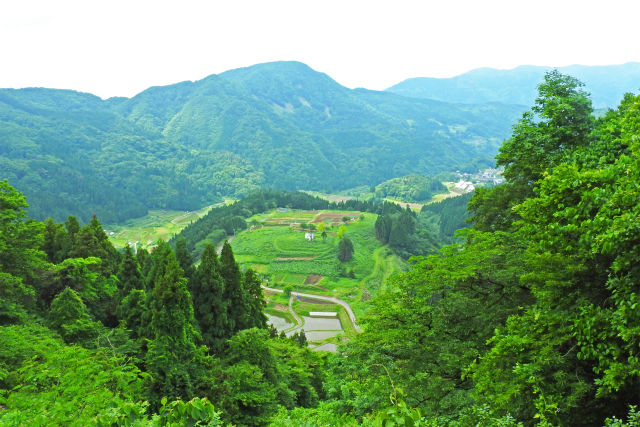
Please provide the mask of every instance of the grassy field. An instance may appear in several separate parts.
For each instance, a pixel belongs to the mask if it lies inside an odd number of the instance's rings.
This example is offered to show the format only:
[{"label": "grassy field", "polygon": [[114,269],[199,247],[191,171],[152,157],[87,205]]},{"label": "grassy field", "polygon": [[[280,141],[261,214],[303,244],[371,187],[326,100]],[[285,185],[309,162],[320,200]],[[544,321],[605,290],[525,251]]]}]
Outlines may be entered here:
[{"label": "grassy field", "polygon": [[[268,286],[282,289],[288,286],[297,291],[338,297],[347,301],[358,315],[363,313],[367,300],[379,290],[392,273],[406,269],[406,263],[394,255],[375,238],[374,227],[377,216],[369,213],[330,211],[278,211],[274,210],[248,219],[258,224],[255,228],[240,233],[231,244],[238,262],[245,267],[250,267],[261,273],[268,281]],[[339,239],[336,234],[342,224],[346,227],[345,235],[352,240],[354,247],[354,257],[350,262],[342,263],[336,258]],[[328,236],[323,240],[319,231],[314,231],[314,241],[305,240],[305,231],[296,224],[307,223],[317,224],[324,219]],[[355,219],[342,223],[343,215]],[[349,277],[352,270],[354,277]]]},{"label": "grassy field", "polygon": [[131,219],[122,224],[114,224],[104,225],[105,230],[109,236],[112,243],[117,247],[123,247],[130,243],[132,247],[136,241],[138,247],[147,247],[152,245],[159,239],[168,240],[175,234],[179,233],[183,228],[191,222],[195,221],[205,215],[210,209],[217,205],[211,205],[196,211],[152,210],[146,216],[139,218]]}]

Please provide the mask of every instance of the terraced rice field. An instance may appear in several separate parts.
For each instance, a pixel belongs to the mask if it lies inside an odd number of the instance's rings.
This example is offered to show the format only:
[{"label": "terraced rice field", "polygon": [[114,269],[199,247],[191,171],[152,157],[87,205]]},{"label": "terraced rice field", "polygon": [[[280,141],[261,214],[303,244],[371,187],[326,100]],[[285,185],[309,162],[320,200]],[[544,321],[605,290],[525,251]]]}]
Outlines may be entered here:
[{"label": "terraced rice field", "polygon": [[[299,211],[293,210],[273,211],[251,217],[248,222],[254,221],[255,226],[251,229],[238,234],[231,244],[238,262],[245,267],[250,267],[261,273],[270,287],[282,289],[289,287],[296,291],[332,296],[348,301],[358,316],[366,309],[366,301],[382,287],[387,277],[406,268],[406,263],[394,255],[375,238],[374,227],[377,216],[369,213],[334,211]],[[337,258],[338,238],[336,234],[340,226],[346,227],[345,234],[354,244],[354,259],[342,264]],[[308,223],[317,228],[324,226],[327,233],[326,239],[322,239],[320,231],[300,228]],[[310,241],[304,238],[307,232],[314,232],[314,239]],[[280,223],[278,227],[266,226],[275,222]],[[342,217],[349,217],[344,223]]]}]

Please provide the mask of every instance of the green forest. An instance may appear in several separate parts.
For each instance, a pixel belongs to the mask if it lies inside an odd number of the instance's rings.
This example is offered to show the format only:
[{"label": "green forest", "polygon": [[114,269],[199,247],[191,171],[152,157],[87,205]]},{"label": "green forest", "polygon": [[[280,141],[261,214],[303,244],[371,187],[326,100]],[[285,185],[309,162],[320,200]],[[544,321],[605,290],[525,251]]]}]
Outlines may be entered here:
[{"label": "green forest", "polygon": [[[496,157],[506,183],[476,190],[474,194],[427,205],[418,213],[389,202],[351,200],[335,204],[303,193],[266,190],[253,193],[233,204],[215,207],[169,243],[161,241],[151,250],[114,249],[97,218],[28,219],[28,199],[7,180],[0,181],[0,425],[188,426],[193,425],[284,426],[635,426],[640,425],[640,268],[640,96],[626,95],[619,106],[596,118],[588,95],[578,80],[555,70],[546,73],[533,106],[516,122]],[[410,270],[391,276],[383,290],[369,300],[365,316],[357,320],[364,330],[338,346],[336,354],[310,351],[300,335],[289,338],[267,325],[260,277],[251,269],[241,270],[227,242],[218,256],[211,242],[248,227],[247,217],[278,207],[376,212],[375,238],[411,263]],[[136,126],[153,126],[152,118],[141,116]]]},{"label": "green forest", "polygon": [[151,209],[194,210],[222,201],[223,197],[240,198],[260,188],[333,192],[361,185],[371,186],[410,173],[433,175],[458,169],[473,172],[491,166],[500,141],[508,135],[510,125],[522,111],[522,106],[497,104],[467,105],[408,98],[390,93],[345,88],[326,75],[297,62],[273,62],[213,75],[201,80],[148,89],[131,98],[112,98],[103,100],[91,94],[42,88],[0,89],[0,175],[25,194],[29,202],[29,217],[64,221],[70,213],[85,222],[95,213],[106,225],[145,215]]}]

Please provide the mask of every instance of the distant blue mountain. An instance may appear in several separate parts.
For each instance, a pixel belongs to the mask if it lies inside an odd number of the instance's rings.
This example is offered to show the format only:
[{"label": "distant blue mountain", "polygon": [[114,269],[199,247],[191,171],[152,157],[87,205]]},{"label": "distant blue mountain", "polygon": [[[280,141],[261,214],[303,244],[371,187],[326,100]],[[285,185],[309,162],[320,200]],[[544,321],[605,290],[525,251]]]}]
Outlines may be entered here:
[{"label": "distant blue mountain", "polygon": [[[531,105],[535,99],[538,85],[542,80],[545,73],[554,67],[534,66],[521,66],[511,70],[500,70],[488,68],[480,68],[452,78],[430,78],[422,77],[407,79],[387,89],[387,91],[408,97],[430,99],[455,103],[469,103],[476,104],[490,102],[497,102],[509,104]],[[612,108],[618,105],[624,94],[628,92],[637,93],[640,89],[640,62],[630,62],[622,65],[592,66],[575,65],[564,67],[557,67],[559,71],[577,78],[585,84],[585,90],[590,93],[595,108]]]}]

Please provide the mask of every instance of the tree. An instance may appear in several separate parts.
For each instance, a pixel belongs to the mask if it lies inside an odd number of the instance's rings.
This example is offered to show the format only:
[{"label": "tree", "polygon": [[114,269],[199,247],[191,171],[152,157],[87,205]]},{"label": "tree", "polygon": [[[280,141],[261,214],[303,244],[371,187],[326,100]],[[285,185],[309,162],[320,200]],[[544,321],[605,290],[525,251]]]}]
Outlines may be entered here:
[{"label": "tree", "polygon": [[145,359],[145,365],[151,376],[148,392],[150,400],[153,404],[158,405],[161,397],[192,399],[197,388],[199,380],[203,377],[202,354],[195,344],[199,337],[194,327],[195,321],[191,296],[187,288],[187,281],[184,277],[173,251],[168,251],[163,272],[155,283],[148,307],[151,314],[150,331],[152,336]]},{"label": "tree", "polygon": [[92,320],[85,305],[76,292],[67,287],[52,301],[49,313],[49,323],[52,328],[60,333],[64,340],[68,343],[86,344],[89,340],[96,338],[98,334],[98,324]]},{"label": "tree", "polygon": [[388,243],[391,230],[392,226],[392,220],[390,216],[379,215],[376,220],[375,225],[375,231],[377,239],[384,244]]},{"label": "tree", "polygon": [[66,258],[67,253],[66,253],[71,245],[69,236],[65,229],[63,224],[55,223],[50,217],[45,222],[43,250],[47,255],[48,262],[57,263]]},{"label": "tree", "polygon": [[[472,393],[473,383],[463,372],[487,347],[486,342],[509,315],[518,311],[518,306],[531,304],[529,290],[520,286],[519,277],[524,263],[523,244],[509,235],[466,231],[467,243],[445,247],[439,254],[423,258],[414,264],[408,272],[393,276],[388,284],[388,290],[372,299],[368,317],[362,320],[365,324],[364,332],[353,339],[341,350],[347,357],[334,358],[326,389],[332,391],[330,396],[339,400],[339,408],[361,414],[388,407],[388,396],[394,391],[389,378],[406,393],[407,404],[431,415],[453,416],[473,403]],[[426,347],[438,351],[425,351]]]},{"label": "tree", "polygon": [[514,126],[512,136],[504,142],[497,157],[497,164],[504,167],[504,176],[506,183],[492,189],[483,189],[476,192],[469,205],[474,214],[472,219],[485,231],[510,229],[513,222],[519,218],[511,208],[533,195],[534,184],[543,177],[544,172],[567,159],[575,150],[589,145],[592,140],[591,134],[594,128],[591,103],[587,94],[580,88],[584,85],[574,78],[553,70],[546,74],[543,82],[538,86],[538,97],[530,112],[525,112],[519,122]]},{"label": "tree", "polygon": [[119,282],[119,300],[125,297],[133,290],[140,290],[144,289],[144,282],[138,262],[131,248],[128,244],[124,250],[122,258],[117,275]]},{"label": "tree", "polygon": [[180,266],[184,272],[185,276],[190,281],[195,271],[193,264],[193,259],[187,248],[187,243],[183,236],[178,236],[176,241],[175,252],[178,262]]},{"label": "tree", "polygon": [[345,237],[340,240],[338,248],[338,258],[342,263],[350,261],[353,257],[354,251],[353,245],[350,239]]},{"label": "tree", "polygon": [[220,272],[221,268],[216,251],[211,243],[207,243],[203,252],[200,263],[190,283],[195,318],[199,326],[202,336],[202,342],[213,352],[220,353],[224,346],[226,339],[231,338],[232,330],[227,315],[227,302],[224,298],[225,292],[225,282]]},{"label": "tree", "polygon": [[106,276],[116,274],[120,260],[118,253],[108,238],[96,216],[94,215],[89,223],[81,228],[75,236],[73,247],[69,256],[80,258],[96,257],[102,260],[100,272]]},{"label": "tree", "polygon": [[67,218],[67,219],[64,224],[67,231],[72,242],[74,242],[77,234],[78,233],[80,229],[80,225],[76,217],[72,215]]},{"label": "tree", "polygon": [[242,285],[242,275],[236,262],[231,247],[226,240],[221,251],[221,273],[225,283],[224,294],[224,300],[227,305],[227,314],[228,324],[233,334],[239,330],[244,329],[247,309],[246,304],[246,293]]},{"label": "tree", "polygon": [[243,279],[243,285],[247,299],[245,305],[247,309],[246,314],[245,328],[267,328],[267,319],[264,313],[266,306],[266,302],[261,287],[262,283],[261,281],[253,270],[249,268],[245,271]]},{"label": "tree", "polygon": [[31,221],[23,221],[26,215],[24,210],[28,207],[25,197],[8,184],[7,180],[0,180],[0,271],[19,277],[30,283],[34,280],[34,272],[44,267],[44,253],[39,251],[43,242],[43,224]]}]

